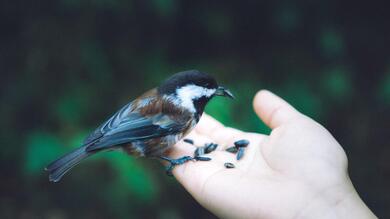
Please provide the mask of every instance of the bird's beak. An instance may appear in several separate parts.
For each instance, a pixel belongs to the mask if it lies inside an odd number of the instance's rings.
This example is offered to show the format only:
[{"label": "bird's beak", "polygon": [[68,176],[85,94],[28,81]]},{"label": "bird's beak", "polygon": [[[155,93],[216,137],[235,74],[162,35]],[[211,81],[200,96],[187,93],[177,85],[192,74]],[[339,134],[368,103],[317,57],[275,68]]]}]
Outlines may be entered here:
[{"label": "bird's beak", "polygon": [[218,96],[222,96],[227,97],[234,99],[234,97],[232,93],[227,89],[226,89],[223,87],[219,86],[214,94],[214,95]]}]

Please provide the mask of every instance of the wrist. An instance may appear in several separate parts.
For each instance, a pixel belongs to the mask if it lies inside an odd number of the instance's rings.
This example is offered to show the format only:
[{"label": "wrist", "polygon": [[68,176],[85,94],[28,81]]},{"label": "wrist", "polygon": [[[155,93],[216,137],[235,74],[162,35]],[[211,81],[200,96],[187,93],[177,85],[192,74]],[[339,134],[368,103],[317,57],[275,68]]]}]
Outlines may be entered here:
[{"label": "wrist", "polygon": [[358,219],[373,218],[377,218],[365,204],[361,199],[349,179],[345,185],[332,187],[332,188],[318,194],[304,209],[297,216],[297,218],[324,218],[322,219],[331,218],[353,218]]},{"label": "wrist", "polygon": [[373,213],[366,205],[359,196],[355,189],[352,193],[348,195],[348,196],[335,206],[335,213],[338,218],[357,218],[355,219],[364,218],[377,218]]}]

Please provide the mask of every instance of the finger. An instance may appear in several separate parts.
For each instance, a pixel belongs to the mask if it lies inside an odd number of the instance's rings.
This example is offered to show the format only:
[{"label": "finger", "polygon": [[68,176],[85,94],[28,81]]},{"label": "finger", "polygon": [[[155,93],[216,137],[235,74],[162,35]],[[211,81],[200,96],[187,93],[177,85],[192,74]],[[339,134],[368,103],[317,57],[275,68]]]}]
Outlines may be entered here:
[{"label": "finger", "polygon": [[266,124],[273,129],[284,124],[289,122],[294,119],[299,118],[304,116],[285,101],[279,97],[269,91],[265,90],[260,90],[256,95],[253,102],[254,109],[257,114],[263,121]]},{"label": "finger", "polygon": [[[206,114],[204,114],[195,129],[195,131],[201,135],[207,136],[207,137],[211,139],[213,143],[215,143],[219,144],[218,149],[220,150],[224,150],[229,147],[234,146],[234,142],[245,138],[246,133],[236,129],[228,127],[223,126],[222,124],[210,116]],[[257,134],[250,134],[252,135],[256,135],[261,138],[265,137],[263,136],[265,135]]]},{"label": "finger", "polygon": [[[225,169],[224,164],[226,162],[235,163],[235,155],[226,152],[218,151],[211,152],[213,153],[203,155],[204,157],[208,157],[212,159],[211,161],[190,161],[178,166],[173,169],[173,173],[176,179],[187,188],[190,192],[194,194],[199,193],[204,182],[212,175]],[[195,147],[182,142],[177,143],[173,149],[169,151],[168,156],[173,158],[177,158],[183,156],[192,155]],[[206,141],[202,143],[210,142],[210,139],[203,137],[202,139]],[[194,137],[199,138],[199,135],[195,135]]]},{"label": "finger", "polygon": [[195,131],[199,133],[199,134],[206,135],[209,133],[224,127],[224,125],[212,117],[204,113],[196,126]]},{"label": "finger", "polygon": [[[203,147],[208,143],[213,143],[207,136],[201,135],[194,131],[192,131],[189,135],[184,138],[185,139],[189,139],[193,141],[193,144],[190,144],[196,147]],[[189,143],[184,142],[184,143],[189,144]]]},{"label": "finger", "polygon": [[[236,159],[237,154],[227,152],[219,146],[216,151],[203,155],[203,157],[210,157],[212,160],[208,162],[189,162],[176,167],[173,172],[180,182],[187,183],[186,180],[191,180],[196,174],[200,180],[206,178],[210,175],[210,172],[218,171],[225,168],[223,163],[229,162],[234,164],[239,169],[246,172],[250,170],[255,173],[259,171],[264,174],[271,170],[262,155],[261,150],[262,144],[266,136],[260,136],[255,133],[240,133],[240,136],[236,136],[236,140],[244,138],[250,141],[249,145],[245,148],[243,157],[239,160]],[[194,146],[181,141],[174,146],[173,150],[170,150],[169,157],[176,158],[184,156],[193,155],[195,148]],[[211,139],[193,132],[190,136],[191,136],[195,139],[197,144],[203,145],[212,141]],[[209,166],[212,162],[213,165]]]},{"label": "finger", "polygon": [[252,164],[257,168],[262,169],[267,169],[269,168],[262,155],[262,153],[258,153],[261,149],[261,144],[266,137],[266,135],[259,134],[255,133],[248,133],[229,127],[225,127],[220,123],[216,120],[210,116],[205,114],[202,118],[200,122],[200,127],[195,130],[202,136],[206,136],[211,139],[212,142],[218,144],[217,150],[221,150],[223,151],[230,147],[234,146],[234,142],[239,140],[246,139],[250,141],[249,146],[245,149],[244,156],[240,162],[240,166],[244,169],[249,169]]},{"label": "finger", "polygon": [[234,142],[241,139],[245,138],[245,133],[236,129],[232,128],[227,128],[223,127],[225,128],[220,128],[213,131],[207,134],[207,135],[213,142],[219,144],[218,149],[221,150],[225,150],[226,148],[234,146]]},{"label": "finger", "polygon": [[[167,151],[166,155],[172,158],[178,158],[184,156],[193,156],[195,150],[198,145],[203,146],[207,143],[209,143],[213,141],[206,136],[204,136],[200,135],[195,132],[192,132],[189,136],[193,137],[194,141],[196,145],[189,144],[182,141],[179,142]],[[217,155],[218,160],[223,160],[220,158],[226,158],[230,160],[234,159],[235,155],[232,154],[227,152],[217,151],[213,151],[213,152],[206,154],[202,155],[205,157],[211,157],[215,156],[215,153],[218,152]],[[201,162],[194,162],[197,163],[209,163],[207,162],[203,162],[199,161]],[[181,165],[176,168],[180,170],[180,167],[185,165]]]},{"label": "finger", "polygon": [[227,169],[224,165],[225,162],[235,163],[236,162],[233,156],[227,153],[220,151],[209,156],[213,160],[202,162],[203,161],[188,162],[182,165],[178,166],[173,169],[173,173],[178,182],[184,186],[193,196],[199,200],[205,199],[209,199],[213,194],[202,195],[204,190],[207,183],[212,179],[221,178],[221,179],[227,176],[238,172],[242,172],[240,168]]},{"label": "finger", "polygon": [[[212,208],[214,213],[217,209],[226,209],[226,205],[230,205],[232,200],[243,201],[247,200],[247,197],[240,196],[242,193],[239,188],[241,186],[245,187],[245,183],[250,182],[246,180],[242,180],[244,176],[250,176],[259,174],[263,176],[268,174],[271,170],[268,168],[263,168],[256,162],[245,162],[245,160],[259,161],[256,159],[251,159],[250,155],[245,153],[243,160],[237,161],[235,155],[227,152],[219,151],[214,151],[213,153],[204,155],[213,159],[210,161],[204,162],[198,161],[194,162],[190,161],[173,169],[173,173],[178,182],[183,185],[186,190],[201,204],[209,209]],[[235,165],[235,168],[229,169],[224,166],[227,161]],[[246,149],[258,149],[257,144],[256,146],[254,141],[254,145],[250,146]],[[256,186],[263,188],[260,181]],[[257,151],[257,155],[261,153]],[[244,215],[241,213],[237,215]],[[257,189],[257,187],[252,189]]]}]

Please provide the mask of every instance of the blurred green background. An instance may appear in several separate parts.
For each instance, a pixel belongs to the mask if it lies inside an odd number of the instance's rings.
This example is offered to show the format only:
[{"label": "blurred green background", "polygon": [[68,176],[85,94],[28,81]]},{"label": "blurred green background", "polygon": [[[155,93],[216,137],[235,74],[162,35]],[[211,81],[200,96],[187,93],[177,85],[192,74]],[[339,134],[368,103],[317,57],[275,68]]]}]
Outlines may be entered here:
[{"label": "blurred green background", "polygon": [[390,122],[390,14],[385,2],[373,1],[368,2],[328,0],[312,1],[240,1],[120,0],[61,0],[57,1],[47,0],[36,1],[2,0],[0,4],[0,105],[1,124],[0,129],[1,152],[0,157],[0,218],[215,218],[212,214],[202,208],[174,179],[166,177],[160,164],[154,160],[136,159],[117,152],[100,154],[77,167],[58,184],[50,183],[43,169],[49,162],[80,144],[83,138],[112,113],[128,101],[154,86],[174,72],[190,69],[198,69],[212,74],[235,93],[237,100],[233,102],[219,98],[212,101],[206,111],[228,125],[246,130],[269,133],[269,129],[252,112],[251,100],[256,91],[262,88],[270,89],[289,101],[301,111],[317,120],[330,130],[348,153],[351,178],[364,201],[380,217],[389,216],[390,190],[389,134]]}]

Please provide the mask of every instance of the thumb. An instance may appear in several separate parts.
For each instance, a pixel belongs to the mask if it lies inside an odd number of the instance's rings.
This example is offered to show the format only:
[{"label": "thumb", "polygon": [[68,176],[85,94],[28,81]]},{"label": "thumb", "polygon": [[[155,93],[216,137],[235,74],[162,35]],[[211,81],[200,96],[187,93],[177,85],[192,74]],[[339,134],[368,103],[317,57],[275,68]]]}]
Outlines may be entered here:
[{"label": "thumb", "polygon": [[294,119],[299,118],[304,116],[300,113],[293,107],[285,101],[271,92],[266,90],[260,90],[255,96],[253,103],[254,109],[256,113],[266,125],[267,125],[272,129],[276,128]]}]

